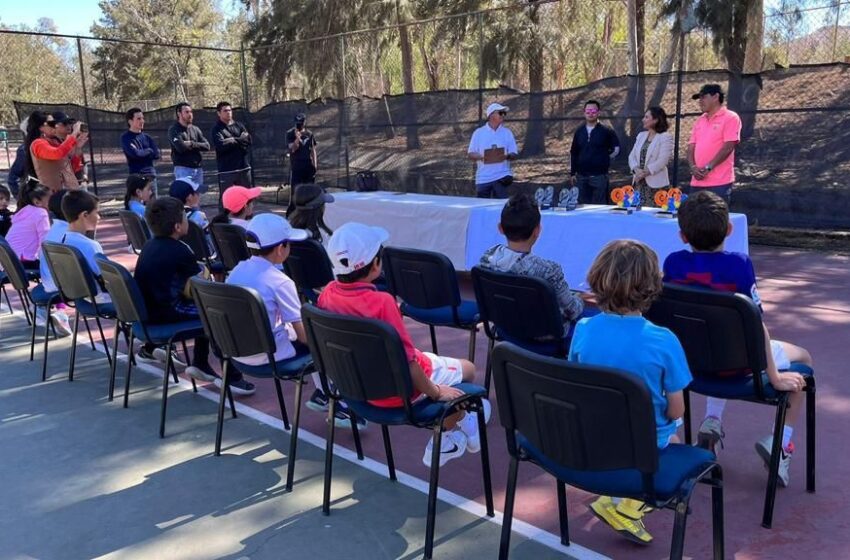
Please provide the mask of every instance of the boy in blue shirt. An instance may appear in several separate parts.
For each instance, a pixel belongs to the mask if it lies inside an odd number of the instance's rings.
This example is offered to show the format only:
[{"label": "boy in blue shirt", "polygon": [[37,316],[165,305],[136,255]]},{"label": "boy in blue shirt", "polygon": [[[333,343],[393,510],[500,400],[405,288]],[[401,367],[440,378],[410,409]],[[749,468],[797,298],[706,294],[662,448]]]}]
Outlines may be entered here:
[{"label": "boy in blue shirt", "polygon": [[105,257],[101,245],[88,235],[94,233],[100,218],[99,213],[99,198],[83,190],[68,191],[61,199],[61,210],[67,221],[67,229],[61,239],[61,243],[74,247],[79,250],[97,281],[99,292],[96,299],[98,303],[105,303],[110,301],[109,295],[105,293],[99,267],[96,258]]},{"label": "boy in blue shirt", "polygon": [[[691,251],[684,250],[669,254],[663,265],[665,282],[699,286],[742,294],[750,298],[761,308],[761,301],[758,294],[753,264],[746,254],[724,251],[724,241],[732,232],[727,203],[715,193],[699,192],[686,200],[679,209],[678,218],[681,239],[691,245]],[[782,486],[788,486],[790,462],[793,451],[793,426],[804,404],[804,395],[802,391],[806,384],[804,377],[795,372],[787,371],[792,361],[812,366],[812,358],[806,349],[789,343],[771,339],[765,325],[764,332],[767,348],[767,377],[775,390],[791,392],[782,441],[783,452],[780,458],[779,481]],[[721,422],[726,400],[708,397],[705,418],[698,431],[698,445],[714,451],[725,435]],[[772,435],[768,435],[755,443],[755,448],[768,468],[771,453]]]},{"label": "boy in blue shirt", "polygon": [[[660,450],[676,440],[676,431],[685,410],[683,392],[692,379],[683,349],[678,339],[670,330],[653,324],[641,315],[661,293],[662,285],[657,255],[643,243],[631,240],[617,240],[606,245],[596,258],[588,274],[588,282],[603,313],[579,321],[576,326],[568,358],[577,362],[620,369],[633,374],[645,382],[654,406],[657,431],[657,445]],[[649,544],[653,539],[644,526],[642,518],[646,508],[641,501],[601,496],[590,505],[593,513],[620,534],[639,544]]]}]

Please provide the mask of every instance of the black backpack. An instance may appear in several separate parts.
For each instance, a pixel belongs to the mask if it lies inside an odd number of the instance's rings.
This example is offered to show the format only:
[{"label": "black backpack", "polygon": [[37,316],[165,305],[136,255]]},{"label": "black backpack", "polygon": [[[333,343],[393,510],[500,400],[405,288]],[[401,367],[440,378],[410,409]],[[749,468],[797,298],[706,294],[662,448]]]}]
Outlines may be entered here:
[{"label": "black backpack", "polygon": [[372,192],[380,190],[380,182],[376,174],[372,171],[361,171],[356,174],[356,190],[359,192]]}]

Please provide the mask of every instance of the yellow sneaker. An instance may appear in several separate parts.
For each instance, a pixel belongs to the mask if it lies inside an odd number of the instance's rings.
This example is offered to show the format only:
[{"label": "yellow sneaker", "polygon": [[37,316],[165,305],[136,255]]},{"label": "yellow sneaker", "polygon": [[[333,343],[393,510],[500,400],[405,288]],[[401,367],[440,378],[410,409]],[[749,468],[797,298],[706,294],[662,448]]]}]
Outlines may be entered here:
[{"label": "yellow sneaker", "polygon": [[647,545],[651,543],[653,538],[647,531],[642,521],[631,519],[619,513],[611,498],[606,496],[601,496],[591,504],[591,510],[597,517],[608,525],[617,532],[629,540],[638,544]]},{"label": "yellow sneaker", "polygon": [[644,515],[653,511],[652,507],[643,502],[638,500],[625,498],[620,501],[616,506],[616,511],[622,515],[634,520],[640,520]]}]

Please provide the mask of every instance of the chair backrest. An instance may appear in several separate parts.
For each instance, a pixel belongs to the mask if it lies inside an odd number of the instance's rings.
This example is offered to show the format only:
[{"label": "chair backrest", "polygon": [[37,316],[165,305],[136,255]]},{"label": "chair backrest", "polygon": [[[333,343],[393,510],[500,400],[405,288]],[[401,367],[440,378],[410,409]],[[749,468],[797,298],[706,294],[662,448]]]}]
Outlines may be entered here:
[{"label": "chair backrest", "polygon": [[63,299],[71,301],[87,298],[93,300],[98,292],[97,282],[91,270],[81,252],[75,247],[69,245],[46,241],[42,243],[43,255],[46,260],[53,279]]},{"label": "chair backrest", "polygon": [[253,289],[229,284],[207,281],[193,277],[190,281],[193,295],[205,332],[225,359],[244,357],[260,354],[268,355],[271,364],[276,347],[266,308],[258,293]]},{"label": "chair backrest", "polygon": [[460,293],[456,274],[453,264],[444,254],[424,250],[394,247],[385,247],[382,254],[383,264],[382,268],[386,278],[389,292],[398,297],[409,305],[420,308],[429,309],[449,306],[456,307],[461,303]]},{"label": "chair backrest", "polygon": [[14,289],[19,292],[27,292],[29,283],[27,279],[26,272],[19,258],[4,237],[0,236],[0,267],[9,279]]},{"label": "chair backrest", "polygon": [[484,323],[488,336],[493,337],[493,333],[489,330],[491,322],[500,333],[514,339],[526,340],[551,338],[563,339],[564,322],[554,289],[541,278],[494,271],[476,265],[471,271],[472,281],[481,319]]},{"label": "chair backrest", "polygon": [[[691,372],[695,376],[742,370],[761,372],[766,368],[767,362],[763,325],[759,309],[751,299],[740,294],[707,289],[665,284],[662,293],[644,316],[651,321],[674,332],[683,346]],[[760,391],[761,376],[755,375],[755,382]]]},{"label": "chair backrest", "polygon": [[119,217],[128,240],[136,253],[140,252],[147,241],[151,239],[151,235],[148,227],[144,220],[139,215],[132,211],[128,210],[119,210]]},{"label": "chair backrest", "polygon": [[297,242],[290,242],[290,253],[284,264],[287,274],[295,283],[298,289],[308,300],[312,299],[310,292],[325,286],[335,278],[333,272],[331,263],[326,251],[322,244],[313,239]]},{"label": "chair backrest", "polygon": [[147,321],[148,317],[144,298],[133,276],[120,264],[102,257],[96,257],[105,285],[115,309],[117,320],[126,323],[143,323]]},{"label": "chair backrest", "polygon": [[584,471],[601,471],[619,469],[636,469],[644,475],[645,491],[652,488],[651,474],[658,469],[655,416],[651,397],[644,382],[636,376],[617,369],[591,366],[533,353],[509,343],[501,342],[494,347],[492,363],[500,420],[508,435],[509,454],[517,455],[515,434],[520,433],[538,450],[553,461],[567,468]]},{"label": "chair backrest", "polygon": [[197,261],[202,262],[208,262],[212,257],[203,228],[189,219],[188,224],[189,225],[187,234],[181,240],[187,244],[194,254]]},{"label": "chair backrest", "polygon": [[358,401],[377,400],[397,396],[403,400],[408,419],[413,420],[408,402],[413,390],[407,357],[397,331],[384,321],[337,314],[322,310],[310,304],[305,304],[302,308],[302,317],[312,355],[317,369],[330,379],[343,399]]},{"label": "chair backrest", "polygon": [[227,271],[233,270],[239,262],[250,258],[250,254],[246,242],[246,233],[243,227],[234,224],[216,223],[212,223],[209,227],[210,233],[218,255],[221,260],[222,264]]}]

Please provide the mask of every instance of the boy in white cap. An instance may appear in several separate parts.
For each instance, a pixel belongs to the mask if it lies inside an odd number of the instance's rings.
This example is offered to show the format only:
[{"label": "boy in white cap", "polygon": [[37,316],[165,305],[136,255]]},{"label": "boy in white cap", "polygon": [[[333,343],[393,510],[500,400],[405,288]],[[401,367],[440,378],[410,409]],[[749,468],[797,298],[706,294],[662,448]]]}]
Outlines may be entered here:
[{"label": "boy in white cap", "polygon": [[[443,357],[416,349],[406,328],[394,297],[388,293],[378,291],[372,282],[381,275],[381,246],[389,237],[388,232],[381,228],[350,222],[337,229],[329,240],[328,249],[336,280],[329,283],[319,296],[318,307],[341,314],[381,320],[395,328],[400,336],[409,362],[414,400],[429,398],[436,401],[450,401],[463,395],[462,391],[452,386],[474,380],[475,366],[467,360]],[[474,452],[481,451],[476,414],[466,414],[461,412],[446,419],[442,428],[448,432],[442,439],[440,465],[463,454],[467,450]],[[403,406],[399,397],[370,402],[376,406],[393,408]],[[430,468],[432,443],[430,438],[422,462]],[[489,417],[490,405],[485,401],[485,418]]]},{"label": "boy in white cap", "polygon": [[486,111],[487,121],[484,125],[474,131],[468,149],[468,158],[477,162],[476,180],[475,178],[477,196],[481,198],[509,198],[508,188],[513,180],[512,172],[509,161],[517,158],[518,151],[515,139],[512,133],[503,123],[508,110],[506,106],[497,103],[493,103],[488,106]]}]

